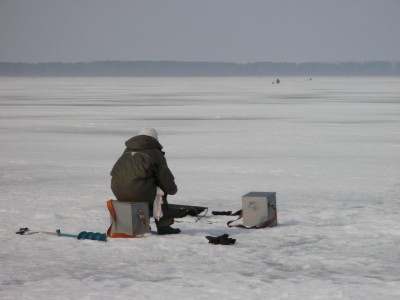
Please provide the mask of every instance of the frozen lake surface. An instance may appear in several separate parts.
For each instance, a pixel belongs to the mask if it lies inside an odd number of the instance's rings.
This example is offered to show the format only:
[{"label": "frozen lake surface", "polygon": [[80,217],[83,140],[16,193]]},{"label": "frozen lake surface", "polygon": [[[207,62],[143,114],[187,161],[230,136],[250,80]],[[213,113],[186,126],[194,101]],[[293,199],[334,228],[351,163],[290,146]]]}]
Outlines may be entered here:
[{"label": "frozen lake surface", "polygon": [[[0,221],[0,299],[314,299],[400,299],[400,78],[388,78],[281,78],[281,84],[272,84],[273,78],[0,78],[0,186],[1,196]],[[105,232],[110,222],[105,200],[112,198],[109,172],[124,148],[124,142],[146,126],[156,128],[179,189],[178,194],[168,199],[170,203],[209,206],[209,214],[197,221],[192,216],[176,220],[183,233],[175,236],[148,235],[141,239],[109,239],[108,243],[44,235],[19,236],[14,233],[21,227],[47,231],[60,230],[76,234],[83,231]],[[260,230],[231,229],[225,224],[236,217],[212,216],[211,210],[237,210],[241,208],[241,196],[251,191],[276,192],[279,226]],[[234,246],[210,245],[204,236],[224,234],[238,240]]]}]

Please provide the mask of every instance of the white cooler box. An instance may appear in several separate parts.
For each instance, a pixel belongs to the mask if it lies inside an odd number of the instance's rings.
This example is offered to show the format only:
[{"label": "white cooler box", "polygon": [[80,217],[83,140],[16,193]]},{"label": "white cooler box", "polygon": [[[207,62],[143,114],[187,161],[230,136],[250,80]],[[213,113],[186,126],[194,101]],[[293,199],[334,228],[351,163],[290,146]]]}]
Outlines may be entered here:
[{"label": "white cooler box", "polygon": [[[243,221],[243,225],[251,227],[251,226],[255,226],[265,222],[271,219],[273,215],[274,209],[277,214],[276,201],[276,192],[250,192],[242,197]],[[275,227],[277,224],[277,219],[270,225]]]}]

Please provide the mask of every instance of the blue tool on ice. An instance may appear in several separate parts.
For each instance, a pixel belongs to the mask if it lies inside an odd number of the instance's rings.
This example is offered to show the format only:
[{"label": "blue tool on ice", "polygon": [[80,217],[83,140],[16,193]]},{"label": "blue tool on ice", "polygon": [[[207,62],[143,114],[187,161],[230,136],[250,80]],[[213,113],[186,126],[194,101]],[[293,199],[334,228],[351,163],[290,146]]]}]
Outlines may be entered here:
[{"label": "blue tool on ice", "polygon": [[24,228],[20,228],[20,230],[16,232],[16,234],[25,235],[29,235],[38,233],[42,233],[46,234],[55,235],[62,237],[70,237],[80,239],[85,239],[101,241],[107,241],[107,237],[105,233],[96,232],[89,232],[83,231],[81,232],[77,235],[72,234],[62,233],[60,229],[56,230],[56,232],[37,231],[33,231],[29,230],[30,229],[26,227]]},{"label": "blue tool on ice", "polygon": [[56,232],[58,236],[71,237],[79,239],[86,239],[102,241],[106,241],[107,239],[106,234],[98,232],[89,232],[83,231],[81,232],[77,235],[63,233],[62,234],[60,229],[59,228]]}]

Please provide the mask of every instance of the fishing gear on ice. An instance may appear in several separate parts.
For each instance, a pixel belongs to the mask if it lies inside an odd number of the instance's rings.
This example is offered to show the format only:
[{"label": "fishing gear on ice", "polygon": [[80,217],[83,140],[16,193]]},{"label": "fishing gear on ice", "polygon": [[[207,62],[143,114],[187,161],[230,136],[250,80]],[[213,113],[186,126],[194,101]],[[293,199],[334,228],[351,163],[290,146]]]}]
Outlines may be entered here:
[{"label": "fishing gear on ice", "polygon": [[[227,222],[227,227],[237,227],[247,229],[258,229],[270,227],[279,225],[278,224],[276,201],[276,192],[250,192],[242,196],[242,210],[238,211],[234,214],[240,216],[235,220]],[[232,223],[241,219],[243,218],[243,224],[232,225]]]},{"label": "fishing gear on ice", "polygon": [[83,231],[81,232],[77,235],[64,233],[59,229],[58,228],[55,232],[39,231],[32,231],[28,228],[26,227],[24,228],[20,228],[16,233],[16,234],[25,235],[30,235],[40,233],[59,236],[62,237],[69,237],[76,238],[80,240],[86,239],[91,240],[103,241],[105,242],[107,241],[107,237],[105,233],[95,232],[89,232]]}]

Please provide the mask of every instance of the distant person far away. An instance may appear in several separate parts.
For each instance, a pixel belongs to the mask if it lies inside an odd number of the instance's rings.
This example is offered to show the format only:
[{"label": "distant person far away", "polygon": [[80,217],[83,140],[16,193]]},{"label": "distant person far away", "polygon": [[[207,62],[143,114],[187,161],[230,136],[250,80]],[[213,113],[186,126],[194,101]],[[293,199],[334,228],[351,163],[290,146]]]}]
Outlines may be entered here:
[{"label": "distant person far away", "polygon": [[177,234],[181,232],[179,228],[172,228],[171,226],[174,222],[173,217],[168,214],[168,210],[167,195],[173,195],[177,193],[177,186],[173,175],[169,168],[161,145],[158,140],[158,135],[156,130],[152,128],[147,128],[140,131],[138,135],[133,137],[125,142],[126,148],[121,156],[117,161],[111,171],[111,188],[118,201],[135,202],[147,202],[149,205],[150,216],[154,217],[158,234]]}]

